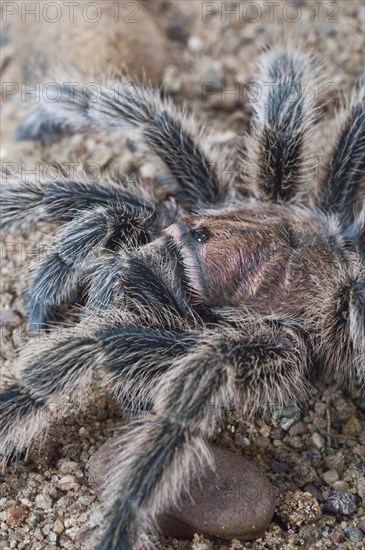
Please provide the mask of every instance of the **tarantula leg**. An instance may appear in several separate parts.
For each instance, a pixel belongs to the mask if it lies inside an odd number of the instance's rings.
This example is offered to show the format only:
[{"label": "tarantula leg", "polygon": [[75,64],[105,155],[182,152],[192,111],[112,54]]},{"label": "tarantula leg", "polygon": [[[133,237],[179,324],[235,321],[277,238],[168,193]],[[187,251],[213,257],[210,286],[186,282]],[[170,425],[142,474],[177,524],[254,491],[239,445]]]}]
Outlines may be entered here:
[{"label": "tarantula leg", "polygon": [[338,116],[338,128],[335,145],[327,164],[322,190],[321,205],[325,210],[338,213],[344,227],[350,225],[354,218],[354,207],[356,200],[361,198],[357,196],[360,183],[364,180],[365,162],[365,88],[364,85]]},{"label": "tarantula leg", "polygon": [[365,261],[365,202],[364,200],[362,208],[360,212],[356,217],[352,224],[346,227],[344,231],[344,237],[346,242],[351,244],[352,246],[362,259]]},{"label": "tarantula leg", "polygon": [[291,47],[288,51],[282,50],[269,50],[262,55],[259,78],[261,96],[260,101],[253,102],[254,116],[251,136],[246,139],[247,154],[244,160],[247,164],[246,177],[248,187],[262,200],[280,203],[300,199],[303,194],[307,199],[310,194],[315,166],[314,150],[311,146],[313,139],[312,126],[316,118],[314,94],[309,85],[318,77],[313,67],[311,58]]},{"label": "tarantula leg", "polygon": [[165,241],[161,238],[135,251],[126,254],[122,251],[108,257],[103,257],[100,265],[91,282],[87,307],[94,311],[102,311],[114,305],[125,306],[139,315],[140,323],[145,319],[149,326],[158,324],[162,321],[165,328],[181,329],[183,320],[187,318],[190,312],[186,302],[186,297],[178,278],[174,276],[173,270],[176,269],[176,259],[170,256]]},{"label": "tarantula leg", "polygon": [[325,373],[332,376],[337,383],[352,384],[356,376],[361,385],[365,385],[365,267],[363,262],[354,263],[351,267],[345,269],[341,259],[335,268],[337,272],[336,279],[324,280],[319,273],[316,278],[317,292],[311,299],[311,313],[309,329],[316,333],[317,347]]},{"label": "tarantula leg", "polygon": [[53,319],[61,303],[71,303],[78,286],[90,265],[101,251],[118,247],[134,247],[146,243],[149,239],[147,231],[150,213],[121,205],[117,207],[107,206],[84,211],[66,226],[57,239],[57,244],[50,251],[42,262],[33,279],[29,291],[29,324],[32,329],[46,328],[47,324]]},{"label": "tarantula leg", "polygon": [[147,212],[152,216],[154,211],[153,198],[149,196],[141,183],[134,183],[126,179],[116,182],[110,182],[106,185],[100,182],[90,182],[84,174],[84,180],[72,181],[66,176],[59,178],[55,181],[41,180],[11,176],[6,176],[6,185],[2,186],[0,199],[1,215],[1,226],[11,226],[23,223],[35,223],[46,220],[61,222],[70,222],[80,211],[100,206],[110,206],[117,207],[124,206],[130,209]]},{"label": "tarantula leg", "polygon": [[[30,447],[36,437],[47,429],[51,419],[51,412],[64,416],[72,402],[82,402],[87,393],[85,389],[91,385],[93,378],[98,376],[104,380],[106,391],[114,396],[120,404],[130,406],[132,410],[151,405],[153,389],[161,375],[167,372],[169,366],[174,359],[189,352],[198,342],[198,336],[193,334],[179,334],[169,331],[139,328],[129,325],[131,318],[122,318],[116,313],[102,322],[98,319],[86,325],[52,334],[48,337],[31,341],[19,359],[20,379],[2,389],[0,396],[0,453],[7,458],[13,453],[14,449],[19,452]],[[100,328],[93,328],[93,323]],[[126,326],[119,326],[123,322]]]},{"label": "tarantula leg", "polygon": [[[153,410],[156,415],[146,418],[141,425],[115,443],[109,479],[105,481],[105,496],[114,514],[111,524],[100,545],[99,550],[131,550],[135,533],[141,527],[150,526],[150,512],[154,516],[177,498],[184,486],[188,486],[193,474],[199,474],[210,461],[202,435],[212,435],[225,406],[234,401],[244,404],[245,409],[256,413],[265,399],[278,397],[276,388],[282,388],[286,395],[302,396],[305,367],[304,342],[290,330],[283,327],[269,329],[259,325],[256,337],[245,336],[242,331],[220,327],[205,337],[206,342],[184,357],[176,360],[166,375],[161,377],[155,396]],[[121,487],[117,499],[113,502],[115,487]],[[273,383],[280,379],[281,385]]]},{"label": "tarantula leg", "polygon": [[168,313],[178,318],[184,318],[187,314],[187,310],[186,299],[183,294],[182,290],[178,281],[170,277],[169,266],[164,259],[156,258],[152,253],[152,257],[147,254],[148,250],[148,245],[145,254],[132,254],[129,256],[125,271],[123,274],[122,282],[127,300],[139,305],[139,309],[143,311],[143,309],[153,311],[162,318]]},{"label": "tarantula leg", "polygon": [[56,124],[57,132],[62,124],[65,130],[83,131],[92,127],[130,128],[139,130],[150,149],[165,163],[178,185],[178,195],[184,206],[196,209],[218,203],[224,203],[228,190],[228,182],[221,182],[218,176],[217,166],[207,149],[201,142],[191,119],[184,113],[177,111],[169,100],[161,98],[158,92],[135,86],[131,83],[121,81],[112,86],[107,84],[101,87],[97,100],[87,94],[69,86],[63,86],[61,101],[50,104],[44,100],[18,129],[16,135],[17,139],[44,139],[43,129],[46,125],[48,138],[50,133],[49,120]]},{"label": "tarantula leg", "polygon": [[1,406],[0,415],[0,452],[6,459],[14,452],[18,452],[30,447],[33,440],[47,429],[50,420],[51,410],[55,407],[63,410],[67,408],[69,393],[79,384],[81,389],[89,376],[91,366],[95,357],[95,344],[93,339],[85,338],[73,338],[63,341],[40,339],[29,343],[18,363],[21,374],[21,382],[15,381],[9,386],[2,388],[0,399]]},{"label": "tarantula leg", "polygon": [[356,229],[355,229],[357,248],[358,252],[363,260],[365,262],[365,201],[362,208],[362,209],[355,221],[355,225]]},{"label": "tarantula leg", "polygon": [[0,395],[0,433],[1,437],[0,450],[0,454],[4,456],[5,464],[10,456],[15,456],[28,446],[34,438],[44,432],[48,424],[44,414],[44,410],[47,406],[44,400],[31,394],[21,385],[15,382],[1,390]]},{"label": "tarantula leg", "polygon": [[112,254],[104,255],[95,264],[95,269],[92,277],[90,281],[86,305],[86,309],[95,313],[101,313],[107,311],[118,303],[118,298],[120,302],[124,294],[120,284],[121,280],[121,273],[123,270],[126,259],[125,255],[118,252]]}]

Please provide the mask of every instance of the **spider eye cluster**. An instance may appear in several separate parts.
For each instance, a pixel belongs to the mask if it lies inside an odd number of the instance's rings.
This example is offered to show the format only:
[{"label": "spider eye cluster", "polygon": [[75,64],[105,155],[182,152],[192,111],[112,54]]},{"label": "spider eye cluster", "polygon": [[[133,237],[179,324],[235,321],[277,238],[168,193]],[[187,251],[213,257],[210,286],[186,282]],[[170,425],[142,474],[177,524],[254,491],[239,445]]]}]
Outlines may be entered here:
[{"label": "spider eye cluster", "polygon": [[197,228],[192,231],[192,236],[195,241],[199,243],[204,243],[209,240],[210,236],[210,233],[208,229],[204,228]]}]

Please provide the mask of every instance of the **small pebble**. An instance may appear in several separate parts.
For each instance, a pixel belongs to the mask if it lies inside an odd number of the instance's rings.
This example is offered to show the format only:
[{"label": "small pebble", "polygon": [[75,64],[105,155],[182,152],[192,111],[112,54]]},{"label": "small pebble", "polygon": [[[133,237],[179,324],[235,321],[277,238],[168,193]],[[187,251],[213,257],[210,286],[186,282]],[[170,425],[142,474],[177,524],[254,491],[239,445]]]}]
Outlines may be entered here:
[{"label": "small pebble", "polygon": [[304,525],[300,527],[299,534],[300,538],[303,539],[306,544],[305,548],[306,547],[309,548],[308,544],[315,541],[315,540],[317,536],[316,530],[313,525]]},{"label": "small pebble", "polygon": [[238,446],[243,447],[247,447],[251,445],[251,442],[249,438],[242,436],[242,434],[238,433],[236,433],[235,436],[235,441]]},{"label": "small pebble", "polygon": [[345,515],[349,515],[353,513],[357,510],[358,506],[357,500],[356,496],[351,493],[346,492],[336,491],[329,496],[325,502],[324,506],[327,511],[337,513],[341,513]]},{"label": "small pebble", "polygon": [[91,495],[89,496],[80,496],[78,500],[80,501],[80,503],[86,506],[90,505],[95,499],[95,495]]},{"label": "small pebble", "polygon": [[362,541],[362,540],[364,536],[361,530],[357,528],[348,528],[344,530],[346,537],[354,543]]},{"label": "small pebble", "polygon": [[58,496],[58,492],[56,488],[54,487],[50,487],[48,492],[50,497],[53,499],[56,499]]},{"label": "small pebble", "polygon": [[60,464],[59,468],[61,473],[66,474],[70,474],[75,473],[75,471],[79,469],[79,465],[75,462],[71,461],[61,461]]},{"label": "small pebble", "polygon": [[271,470],[276,473],[287,473],[290,471],[290,467],[287,463],[275,461],[272,461],[270,464]]},{"label": "small pebble", "polygon": [[43,526],[42,531],[45,534],[43,535],[48,535],[51,529],[52,525],[51,524],[47,524]]},{"label": "small pebble", "polygon": [[335,544],[339,544],[345,541],[347,539],[342,531],[333,531],[335,532],[331,533],[330,537],[329,537],[331,541]]},{"label": "small pebble", "polygon": [[322,514],[319,504],[313,495],[309,493],[300,491],[288,491],[285,496],[284,500],[279,509],[278,513],[285,522],[289,528],[293,528],[305,524],[316,522],[321,518]]},{"label": "small pebble", "polygon": [[48,535],[47,536],[47,541],[51,543],[53,543],[57,541],[57,534],[54,532],[50,531]]},{"label": "small pebble", "polygon": [[80,486],[77,482],[75,477],[71,475],[68,475],[64,476],[59,480],[57,484],[58,488],[62,490],[63,491],[68,491],[74,489],[76,489]]},{"label": "small pebble", "polygon": [[332,515],[327,515],[323,517],[325,523],[331,527],[334,527],[336,523],[336,517]]},{"label": "small pebble", "polygon": [[299,486],[302,486],[313,483],[318,481],[318,476],[316,471],[314,467],[309,463],[303,461],[298,464],[294,466],[294,477]]},{"label": "small pebble", "polygon": [[295,422],[297,423],[293,424],[289,430],[289,434],[292,436],[298,435],[302,435],[307,432],[307,428],[304,422]]},{"label": "small pebble", "polygon": [[79,430],[79,434],[80,438],[87,439],[90,435],[89,431],[84,427],[81,427]]},{"label": "small pebble", "polygon": [[74,526],[76,521],[75,517],[68,517],[70,518],[66,518],[64,522],[65,527],[68,528]]},{"label": "small pebble", "polygon": [[296,406],[292,405],[285,408],[280,411],[279,415],[281,419],[280,421],[280,425],[283,430],[287,431],[295,424],[299,421],[300,417],[300,412],[298,408]]},{"label": "small pebble", "polygon": [[277,440],[283,439],[286,434],[285,433],[283,429],[279,427],[275,427],[271,430],[270,435],[271,439],[279,439]]},{"label": "small pebble", "polygon": [[358,418],[356,417],[351,417],[344,425],[342,431],[343,434],[347,436],[357,438],[360,433],[362,429],[362,424]]},{"label": "small pebble", "polygon": [[291,427],[294,423],[295,425],[296,419],[294,418],[287,418],[285,417],[281,419],[280,424],[281,428],[286,431],[288,431]]},{"label": "small pebble", "polygon": [[363,517],[357,525],[357,528],[361,530],[364,534],[365,532],[365,516],[364,519]]},{"label": "small pebble", "polygon": [[6,513],[6,517],[8,524],[12,527],[17,526],[23,523],[26,518],[28,514],[28,510],[23,506],[13,505],[8,508]]},{"label": "small pebble", "polygon": [[73,527],[71,528],[66,530],[65,533],[71,540],[75,540],[77,532],[78,532],[78,528],[77,527]]},{"label": "small pebble", "polygon": [[50,509],[52,506],[52,501],[49,497],[42,494],[38,494],[35,499],[36,507],[39,508],[46,510]]},{"label": "small pebble", "polygon": [[325,447],[325,442],[324,438],[319,434],[320,433],[314,432],[311,437],[311,441],[313,445],[317,450],[322,451]]},{"label": "small pebble", "polygon": [[42,518],[42,516],[40,513],[36,512],[31,512],[28,517],[26,521],[30,526],[34,527],[41,522]]},{"label": "small pebble", "polygon": [[348,482],[347,482],[343,480],[337,480],[339,481],[335,481],[332,486],[334,490],[344,492],[348,492],[350,487],[349,486]]},{"label": "small pebble", "polygon": [[329,470],[320,475],[321,479],[323,479],[327,484],[331,484],[339,480],[339,476],[337,471],[333,470]]},{"label": "small pebble", "polygon": [[260,436],[256,438],[255,442],[257,447],[261,448],[262,449],[267,449],[270,445],[270,438]]},{"label": "small pebble", "polygon": [[365,477],[363,477],[359,479],[357,483],[357,492],[360,497],[365,501]]},{"label": "small pebble", "polygon": [[321,492],[316,486],[312,484],[308,484],[303,487],[303,491],[306,492],[308,492],[314,496],[317,500],[317,501],[321,503],[325,501]]},{"label": "small pebble", "polygon": [[64,525],[62,521],[58,519],[54,522],[53,527],[53,531],[57,534],[59,535],[60,534],[64,531]]},{"label": "small pebble", "polygon": [[45,538],[44,537],[39,527],[37,527],[34,532],[34,536],[38,539],[37,540],[41,541]]},{"label": "small pebble", "polygon": [[325,456],[324,461],[326,465],[328,470],[335,470],[340,473],[344,472],[345,464],[344,457],[342,453],[338,453],[334,455]]}]

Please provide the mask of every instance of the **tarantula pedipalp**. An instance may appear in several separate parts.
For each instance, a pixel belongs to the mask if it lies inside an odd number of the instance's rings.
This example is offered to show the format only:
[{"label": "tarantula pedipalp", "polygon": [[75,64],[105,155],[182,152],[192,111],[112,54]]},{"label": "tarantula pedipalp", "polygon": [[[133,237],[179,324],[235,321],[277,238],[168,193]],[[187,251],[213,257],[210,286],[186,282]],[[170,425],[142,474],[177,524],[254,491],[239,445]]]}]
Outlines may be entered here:
[{"label": "tarantula pedipalp", "polygon": [[[110,502],[112,521],[99,547],[103,550],[131,548],[137,531],[144,528],[173,495],[176,499],[193,474],[211,463],[204,439],[213,434],[223,408],[229,403],[252,415],[291,398],[301,398],[306,389],[309,367],[316,362],[340,380],[365,379],[365,203],[360,191],[365,167],[365,106],[363,89],[348,104],[337,124],[335,145],[328,155],[321,183],[316,189],[311,178],[314,159],[307,155],[316,132],[314,100],[309,92],[312,60],[298,51],[275,50],[264,53],[259,78],[268,85],[260,103],[256,105],[251,136],[247,141],[248,154],[255,159],[248,172],[247,198],[242,197],[232,184],[222,183],[209,153],[196,139],[191,121],[154,92],[139,88],[131,95],[122,85],[116,93],[105,86],[97,102],[67,87],[59,104],[41,104],[18,130],[18,138],[40,139],[61,131],[96,127],[138,128],[149,148],[164,161],[176,183],[179,208],[174,214],[168,204],[159,204],[141,188],[129,189],[127,185],[54,182],[13,182],[5,187],[2,198],[4,223],[10,224],[44,217],[67,223],[58,236],[56,246],[42,262],[30,288],[30,324],[35,328],[49,326],[62,304],[74,302],[80,282],[86,283],[84,317],[70,338],[69,330],[29,344],[19,359],[20,377],[1,392],[2,413],[0,418],[1,450],[7,455],[14,449],[25,449],[50,422],[49,405],[57,400],[58,414],[65,414],[62,396],[82,401],[82,389],[95,372],[105,379],[105,388],[123,405],[149,410],[137,426],[115,443],[110,478],[104,482],[106,495],[115,483],[121,488],[116,501]],[[207,417],[207,406],[213,404],[214,414]]]}]

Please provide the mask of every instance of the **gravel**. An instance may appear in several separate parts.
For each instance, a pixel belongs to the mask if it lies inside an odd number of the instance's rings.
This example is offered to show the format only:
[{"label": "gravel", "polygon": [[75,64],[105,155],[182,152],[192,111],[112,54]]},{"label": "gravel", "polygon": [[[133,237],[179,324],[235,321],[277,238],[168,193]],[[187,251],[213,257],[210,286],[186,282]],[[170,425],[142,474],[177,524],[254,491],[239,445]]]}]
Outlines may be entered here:
[{"label": "gravel", "polygon": [[[276,516],[265,536],[253,543],[223,542],[205,539],[197,533],[192,540],[160,539],[159,550],[216,550],[263,549],[288,550],[300,547],[319,549],[360,549],[364,543],[365,523],[365,488],[364,467],[365,445],[365,398],[356,392],[338,389],[333,381],[316,381],[308,402],[300,410],[290,405],[268,418],[248,422],[238,413],[228,414],[214,443],[251,459],[267,475],[276,488],[278,496]],[[328,3],[296,0],[301,15],[297,23],[288,23],[281,10],[269,24],[267,6],[257,22],[224,20],[220,13],[203,22],[201,2],[154,2],[149,8],[171,40],[171,63],[165,66],[165,83],[179,105],[184,100],[213,130],[216,146],[233,146],[235,140],[248,126],[252,108],[241,94],[223,94],[215,87],[207,97],[202,96],[202,85],[207,82],[232,90],[249,81],[252,67],[261,43],[274,41],[284,32],[293,32],[322,58],[335,92],[327,107],[329,118],[333,114],[338,98],[360,76],[363,69],[363,34],[365,11],[362,2],[336,2],[337,21],[329,22]],[[106,440],[122,432],[128,419],[97,387],[88,397],[87,406],[81,411],[70,410],[70,415],[54,424],[44,442],[34,447],[27,458],[6,468],[0,496],[0,550],[14,548],[31,550],[61,548],[73,550],[93,547],[95,537],[105,525],[105,514],[89,483],[88,460]],[[139,142],[131,144],[128,137],[118,135],[66,136],[51,144],[14,143],[11,137],[14,127],[22,119],[22,110],[12,95],[3,107],[1,160],[34,162],[97,161],[105,172],[116,162],[119,168],[131,166],[145,175],[146,181],[156,175],[163,181],[163,168],[155,162]],[[30,231],[18,230],[1,242],[1,294],[2,378],[12,371],[16,352],[27,341],[25,291],[32,262],[49,243],[56,228],[47,226]],[[11,57],[11,44],[4,45],[3,81],[12,81],[16,60]],[[314,21],[313,5],[318,6],[318,21]],[[327,125],[323,125],[324,141],[328,138]]]}]

